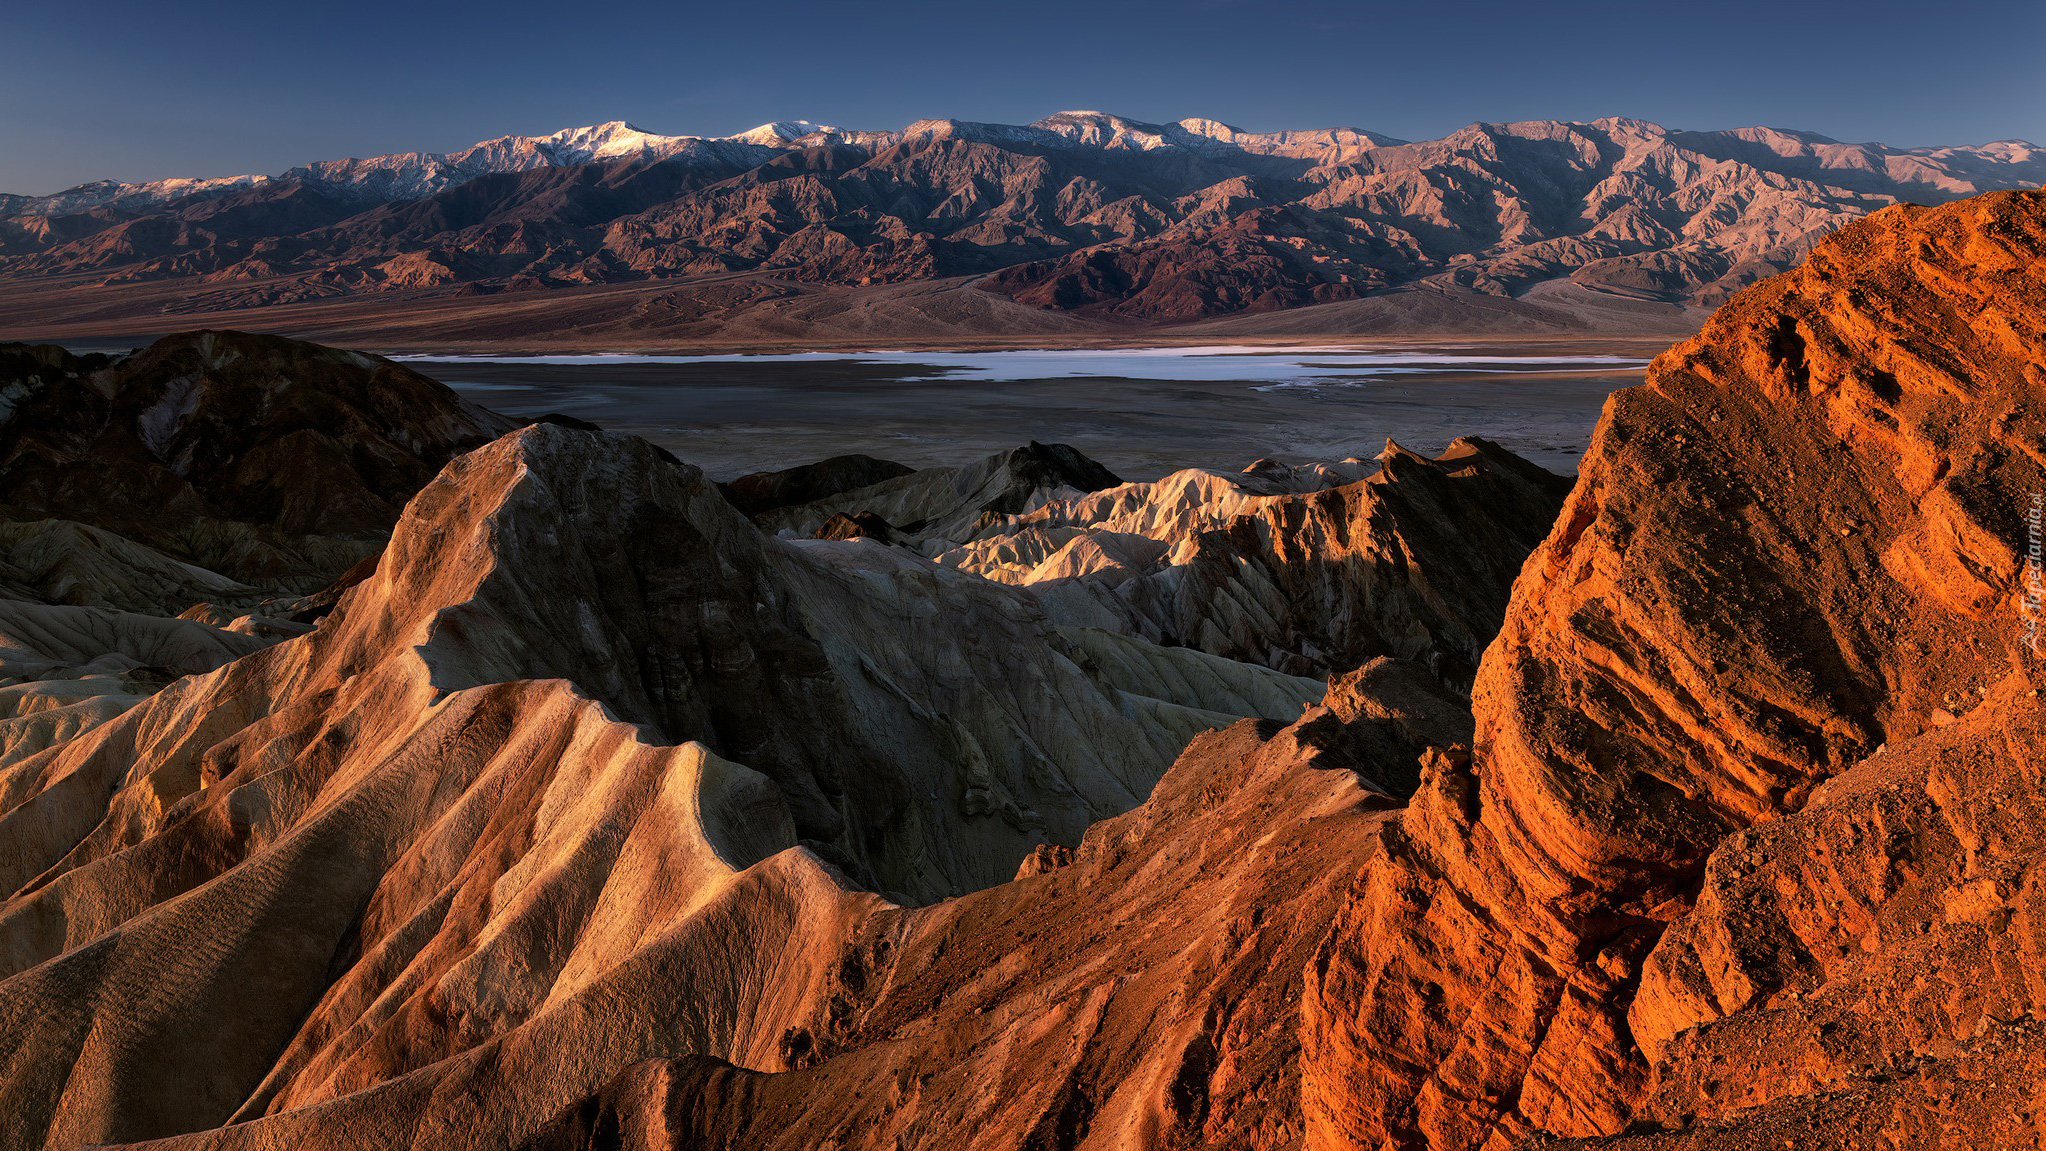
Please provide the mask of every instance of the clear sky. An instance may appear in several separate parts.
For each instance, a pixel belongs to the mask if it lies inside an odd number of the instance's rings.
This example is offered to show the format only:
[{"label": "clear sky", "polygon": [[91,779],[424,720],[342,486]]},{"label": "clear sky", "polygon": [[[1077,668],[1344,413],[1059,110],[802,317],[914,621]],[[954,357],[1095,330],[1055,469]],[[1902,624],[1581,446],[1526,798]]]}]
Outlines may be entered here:
[{"label": "clear sky", "polygon": [[1760,123],[1903,145],[2046,139],[2046,6],[2042,0],[1837,0],[1377,2],[1210,0],[841,0],[837,2],[571,3],[357,0],[347,3],[102,0],[96,4],[16,3],[0,19],[0,191],[41,194],[87,180],[272,172],[315,159],[461,147],[480,139],[620,119],[669,134],[724,134],[780,118],[889,129],[926,116],[1022,123],[1062,109],[1094,108],[1155,121],[1207,115],[1251,130],[1349,125],[1409,138],[1436,137],[1469,122],[1624,115],[1700,130]]}]

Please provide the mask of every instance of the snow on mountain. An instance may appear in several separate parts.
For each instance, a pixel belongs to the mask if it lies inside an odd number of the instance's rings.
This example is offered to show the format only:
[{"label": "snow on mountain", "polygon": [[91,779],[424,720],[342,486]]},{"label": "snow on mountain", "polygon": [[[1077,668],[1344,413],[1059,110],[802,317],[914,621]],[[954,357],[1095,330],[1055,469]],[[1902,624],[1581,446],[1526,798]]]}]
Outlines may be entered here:
[{"label": "snow on mountain", "polygon": [[275,176],[249,175],[215,179],[172,179],[139,183],[97,181],[41,197],[8,197],[0,206],[8,214],[58,216],[104,207],[137,211],[194,195],[213,195],[283,180],[298,180],[327,185],[371,202],[420,198],[479,176],[632,159],[652,161],[700,159],[757,165],[805,137],[851,135],[829,126],[796,120],[769,123],[729,137],[673,136],[650,133],[622,120],[569,129],[542,136],[504,136],[449,153],[420,151],[312,162]]},{"label": "snow on mountain", "polygon": [[[0,215],[55,217],[103,208],[136,213],[194,196],[215,196],[287,179],[317,184],[367,203],[418,199],[484,175],[616,161],[678,161],[746,167],[793,148],[849,145],[877,151],[904,139],[961,138],[1001,147],[1078,148],[1142,152],[1181,150],[1219,158],[1229,155],[1287,158],[1330,167],[1357,162],[1375,149],[1404,146],[1408,142],[1353,128],[1253,133],[1207,117],[1157,125],[1091,109],[1059,112],[1026,126],[941,119],[917,121],[901,131],[856,131],[804,120],[773,121],[726,137],[658,135],[621,120],[534,136],[508,135],[447,153],[421,151],[315,162],[275,174],[125,183],[98,180],[46,196],[0,196]],[[1769,159],[1768,167],[1789,168],[1829,185],[1862,191],[1897,182],[1944,194],[1964,194],[1977,187],[2004,186],[2046,163],[2046,151],[2025,141],[2006,140],[1975,147],[1898,149],[1879,144],[1844,144],[1816,134],[1758,127],[1716,132],[1679,132],[1638,121],[1612,120],[1609,124],[1727,158]],[[1463,133],[1512,126],[1473,125]]]},{"label": "snow on mountain", "polygon": [[483,175],[627,160],[657,161],[694,160],[751,165],[762,163],[790,145],[783,137],[765,143],[765,127],[735,137],[668,136],[648,132],[623,120],[564,130],[544,136],[508,136],[480,142],[467,149],[447,154],[420,152],[315,163],[286,173],[285,177],[312,180],[346,188],[377,200],[416,199]]},{"label": "snow on mountain", "polygon": [[1047,147],[1063,146],[1071,142],[1064,137],[1035,125],[1011,125],[947,119],[919,119],[902,131],[902,139],[960,139],[1000,146]]},{"label": "snow on mountain", "polygon": [[129,210],[142,210],[194,195],[217,195],[263,184],[272,178],[267,176],[252,174],[217,178],[175,178],[139,183],[124,183],[107,180],[90,182],[46,196],[6,197],[0,199],[18,201],[12,206],[0,205],[10,214],[59,216],[105,207]]},{"label": "snow on mountain", "polygon": [[1212,118],[1187,118],[1171,124],[1150,124],[1099,111],[1065,111],[1036,122],[1031,126],[1058,135],[1076,144],[1114,150],[1154,151],[1164,149],[1183,149],[1207,152],[1237,152],[1310,160],[1318,164],[1347,163],[1373,148],[1406,143],[1400,139],[1346,127],[1328,129],[1263,133],[1249,132]]},{"label": "snow on mountain", "polygon": [[728,138],[734,140],[766,146],[779,146],[813,135],[838,133],[839,129],[805,120],[792,120],[766,123]]}]

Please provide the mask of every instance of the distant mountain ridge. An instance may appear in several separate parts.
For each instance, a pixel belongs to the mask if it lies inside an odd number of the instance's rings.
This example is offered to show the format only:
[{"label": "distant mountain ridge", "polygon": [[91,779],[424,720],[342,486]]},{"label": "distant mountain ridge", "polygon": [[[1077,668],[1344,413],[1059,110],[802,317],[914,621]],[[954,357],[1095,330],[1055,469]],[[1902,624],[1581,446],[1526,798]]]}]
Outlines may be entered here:
[{"label": "distant mountain ridge", "polygon": [[289,181],[315,183],[358,192],[370,200],[416,199],[479,176],[623,160],[662,160],[711,156],[734,161],[759,160],[802,135],[836,133],[836,129],[803,121],[769,123],[729,137],[667,136],[648,132],[624,121],[614,121],[537,136],[507,136],[484,141],[452,153],[403,152],[371,157],[311,162],[275,175],[252,174],[217,178],[178,178],[132,183],[98,180],[44,196],[0,196],[0,211],[53,217],[107,206],[135,208]]},{"label": "distant mountain ridge", "polygon": [[453,153],[415,152],[313,163],[275,175],[90,184],[45,197],[0,197],[0,281],[94,287],[184,283],[188,292],[150,296],[152,310],[222,312],[393,293],[525,292],[656,281],[716,283],[647,305],[634,324],[697,334],[817,286],[851,290],[955,279],[1022,307],[989,312],[996,327],[1032,310],[1115,324],[1160,324],[1358,300],[1408,288],[1512,300],[1568,288],[1615,298],[1702,307],[1796,262],[1815,240],[1894,201],[1936,202],[2046,182],[2046,151],[2024,141],[1907,150],[1769,128],[1684,132],[1633,119],[1475,124],[1435,141],[1408,142],[1352,128],[1256,133],[1204,118],[1157,125],[1097,111],[1068,111],[1022,126],[935,119],[880,133],[786,120],[727,137],[664,136],[618,121],[539,136],[502,136]]},{"label": "distant mountain ridge", "polygon": [[504,136],[451,153],[411,152],[313,162],[273,175],[250,174],[213,178],[174,178],[143,182],[95,181],[41,196],[0,193],[0,213],[57,216],[108,206],[133,208],[294,180],[356,190],[374,199],[417,199],[478,176],[623,160],[683,160],[763,161],[768,154],[802,147],[846,144],[874,146],[896,143],[909,136],[957,135],[982,141],[1080,146],[1139,151],[1184,147],[1294,156],[1336,155],[1405,141],[1352,128],[1253,134],[1212,119],[1191,118],[1171,125],[1151,125],[1100,112],[1072,111],[1020,126],[923,119],[899,131],[858,131],[802,120],[768,122],[743,132],[721,137],[654,134],[623,120],[563,130],[544,136]]}]

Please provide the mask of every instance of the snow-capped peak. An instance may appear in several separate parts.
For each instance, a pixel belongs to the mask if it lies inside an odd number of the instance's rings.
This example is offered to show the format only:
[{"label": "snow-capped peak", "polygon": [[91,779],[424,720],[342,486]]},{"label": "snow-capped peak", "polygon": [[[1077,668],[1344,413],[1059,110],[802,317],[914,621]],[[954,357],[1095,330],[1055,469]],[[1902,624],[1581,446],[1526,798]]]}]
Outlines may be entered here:
[{"label": "snow-capped peak", "polygon": [[1191,134],[1226,142],[1245,134],[1244,130],[1215,119],[1203,117],[1191,117],[1177,121],[1177,126]]},{"label": "snow-capped peak", "polygon": [[820,133],[835,133],[840,130],[835,127],[804,120],[790,120],[765,123],[726,139],[772,147],[783,145],[809,135]]},{"label": "snow-capped peak", "polygon": [[575,153],[584,153],[596,159],[634,154],[671,144],[679,138],[649,133],[621,119],[587,127],[567,129],[542,138],[535,142],[552,144]]},{"label": "snow-capped peak", "polygon": [[[420,151],[314,162],[271,176],[160,180],[136,184],[99,181],[45,196],[0,196],[0,215],[62,215],[103,207],[138,211],[193,197],[225,195],[283,180],[299,181],[367,203],[418,199],[478,177],[605,162],[672,162],[741,171],[768,161],[780,152],[821,143],[879,151],[905,140],[962,139],[1004,147],[1137,151],[1176,150],[1243,167],[1246,156],[1271,158],[1251,167],[1256,171],[1295,172],[1297,164],[1334,165],[1355,162],[1372,149],[1402,144],[1398,139],[1352,128],[1263,132],[1246,131],[1215,119],[1196,116],[1161,125],[1094,110],[1068,110],[1026,126],[928,119],[897,131],[855,131],[804,120],[772,121],[730,136],[662,135],[619,119],[537,136],[507,135],[449,153]],[[1873,144],[1841,144],[1811,133],[1749,128],[1701,135],[1765,147],[1782,155],[1811,156],[1827,167],[1867,171],[1935,161],[2007,181],[2013,177],[1995,174],[2039,163],[2045,149],[2024,140],[2002,140],[1974,147],[1895,149]],[[1667,142],[1672,133],[1644,121],[1608,119],[1594,125],[1616,135]],[[1518,127],[1538,135],[1572,127],[1541,120]],[[1449,139],[1453,144],[1467,134],[1516,130],[1506,126],[1475,126]]]}]

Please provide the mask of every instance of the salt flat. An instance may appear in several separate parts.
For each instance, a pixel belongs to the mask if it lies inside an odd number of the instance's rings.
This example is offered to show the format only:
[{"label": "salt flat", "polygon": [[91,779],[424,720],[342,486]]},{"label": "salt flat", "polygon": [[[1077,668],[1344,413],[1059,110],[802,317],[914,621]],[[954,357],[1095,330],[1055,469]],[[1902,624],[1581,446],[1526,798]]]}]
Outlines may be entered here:
[{"label": "salt flat", "polygon": [[1635,347],[1542,343],[1507,345],[1106,348],[668,356],[627,354],[401,357],[479,402],[518,417],[557,412],[648,437],[719,478],[860,450],[914,465],[949,463],[1033,440],[1070,443],[1130,479],[1147,479],[1186,466],[1236,469],[1264,455],[1291,461],[1374,455],[1388,438],[1430,454],[1460,435],[1482,435],[1557,472],[1573,472],[1608,393],[1638,381],[1646,362]]}]

